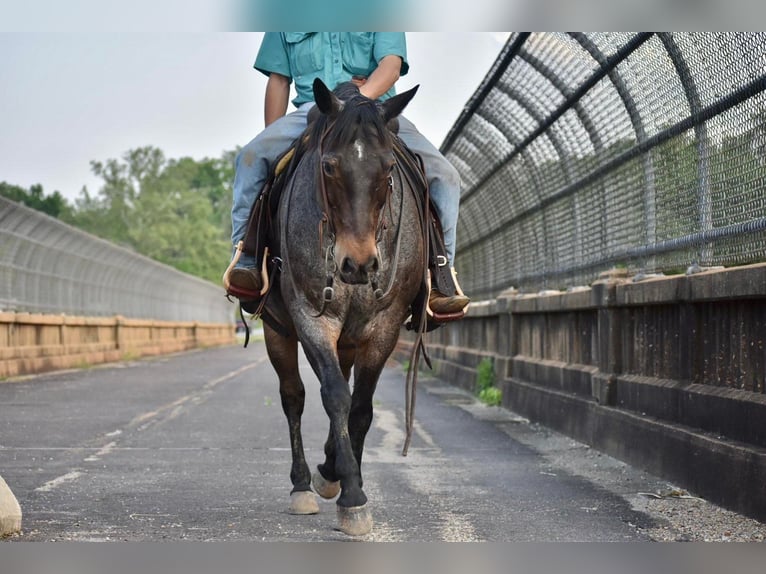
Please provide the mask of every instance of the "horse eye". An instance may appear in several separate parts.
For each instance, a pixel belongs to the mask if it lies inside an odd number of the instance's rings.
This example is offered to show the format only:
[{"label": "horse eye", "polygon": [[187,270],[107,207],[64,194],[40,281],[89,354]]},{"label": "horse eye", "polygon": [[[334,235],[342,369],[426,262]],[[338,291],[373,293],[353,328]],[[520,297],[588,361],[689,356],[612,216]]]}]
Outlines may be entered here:
[{"label": "horse eye", "polygon": [[334,175],[335,171],[336,164],[334,161],[326,159],[322,161],[322,168],[325,175],[330,176]]}]

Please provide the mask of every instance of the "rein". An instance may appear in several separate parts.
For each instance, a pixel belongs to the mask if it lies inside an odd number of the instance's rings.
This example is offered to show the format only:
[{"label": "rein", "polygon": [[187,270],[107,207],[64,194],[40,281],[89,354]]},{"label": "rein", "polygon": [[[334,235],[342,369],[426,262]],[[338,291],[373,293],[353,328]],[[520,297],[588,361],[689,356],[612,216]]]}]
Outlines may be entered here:
[{"label": "rein", "polygon": [[322,205],[322,217],[319,223],[319,236],[320,256],[323,247],[325,234],[325,224],[329,232],[330,243],[326,248],[324,253],[326,274],[325,285],[322,294],[322,307],[316,315],[311,315],[315,318],[321,317],[324,313],[326,309],[327,303],[331,301],[334,296],[333,284],[335,275],[337,271],[337,263],[334,256],[335,238],[334,226],[332,220],[328,215],[330,211],[326,185],[321,161],[323,154],[325,139],[336,122],[332,121],[326,126],[320,138],[319,144],[317,149],[319,158],[318,165],[319,184],[321,193]]},{"label": "rein", "polygon": [[[424,338],[427,328],[427,313],[423,311],[416,331],[417,335],[413,345],[408,368],[405,387],[405,441],[402,452],[402,456],[407,456],[412,437],[414,422],[414,414],[419,365],[421,356],[432,370],[432,364],[425,347]],[[421,170],[416,172],[424,189],[424,200],[422,206],[416,199],[423,235],[423,247],[424,259],[421,263],[424,274],[423,279],[427,288],[425,296],[427,301],[430,289],[430,277],[428,267],[429,229],[425,210],[429,209],[430,197],[430,192],[427,180],[423,175],[424,171],[421,157],[413,155],[418,160]],[[412,165],[407,163],[406,175],[414,195],[416,187],[412,179]],[[401,154],[404,159],[403,149],[396,149]]]}]

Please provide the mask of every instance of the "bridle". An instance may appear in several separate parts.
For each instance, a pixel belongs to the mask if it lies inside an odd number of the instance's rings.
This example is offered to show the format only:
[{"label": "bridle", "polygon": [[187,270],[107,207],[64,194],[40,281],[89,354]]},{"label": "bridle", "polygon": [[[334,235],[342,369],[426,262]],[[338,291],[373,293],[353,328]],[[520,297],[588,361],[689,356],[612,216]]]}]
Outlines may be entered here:
[{"label": "bridle", "polygon": [[[337,122],[333,118],[324,128],[319,140],[317,151],[319,160],[317,164],[322,214],[319,224],[319,236],[320,256],[324,257],[325,285],[322,292],[322,306],[315,318],[323,315],[327,305],[334,297],[334,279],[338,269],[338,265],[335,259],[335,243],[336,239],[335,226],[331,213],[330,205],[324,171],[322,167],[326,138]],[[370,283],[377,301],[380,301],[391,292],[397,263],[401,237],[401,225],[403,209],[400,209],[395,254],[393,259],[394,265],[389,276],[389,281],[385,292],[379,288],[375,277],[371,277]],[[386,202],[379,215],[375,231],[376,243],[380,243],[385,225],[385,217],[386,207],[392,213],[391,198],[394,187],[394,176],[389,174],[388,181]],[[403,195],[403,186],[399,185],[400,190]]]}]

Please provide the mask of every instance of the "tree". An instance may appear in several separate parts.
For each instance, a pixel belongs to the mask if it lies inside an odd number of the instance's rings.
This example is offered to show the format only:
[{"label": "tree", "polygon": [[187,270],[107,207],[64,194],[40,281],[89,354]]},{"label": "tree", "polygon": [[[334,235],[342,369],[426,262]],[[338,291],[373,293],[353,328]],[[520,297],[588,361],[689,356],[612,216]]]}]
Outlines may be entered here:
[{"label": "tree", "polygon": [[217,282],[230,256],[230,235],[231,183],[233,176],[232,152],[226,152],[222,158],[196,161],[190,158],[167,160],[160,149],[148,146],[128,151],[122,158],[91,163],[92,171],[105,182],[95,198],[84,188],[75,202],[74,224],[105,239],[130,247],[140,253],[189,273]]},{"label": "tree", "polygon": [[41,185],[33,185],[29,190],[6,183],[0,183],[0,194],[63,220],[88,232],[194,275],[217,282],[230,257],[231,212],[234,151],[224,152],[221,158],[194,160],[190,158],[168,160],[159,148],[146,146],[127,151],[120,159],[91,162],[91,170],[104,181],[96,195],[84,187],[71,206],[58,191],[46,196]]},{"label": "tree", "polygon": [[133,222],[129,233],[132,243],[137,251],[189,273],[217,282],[229,256],[229,243],[226,231],[218,222],[219,216],[209,198],[220,196],[221,186],[215,175],[208,160],[199,163],[187,158],[169,162],[151,185],[145,185],[136,199]]},{"label": "tree", "polygon": [[59,191],[55,191],[50,195],[45,195],[42,185],[38,184],[33,185],[27,190],[21,187],[4,182],[0,182],[0,195],[12,200],[20,203],[54,217],[65,219],[71,215],[71,207]]}]

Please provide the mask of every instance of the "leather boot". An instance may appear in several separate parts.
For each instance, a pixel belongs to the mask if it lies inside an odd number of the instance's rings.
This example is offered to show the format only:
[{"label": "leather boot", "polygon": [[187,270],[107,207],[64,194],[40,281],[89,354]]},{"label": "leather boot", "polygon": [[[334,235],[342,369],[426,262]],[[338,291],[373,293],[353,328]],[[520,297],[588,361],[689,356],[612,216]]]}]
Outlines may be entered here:
[{"label": "leather boot", "polygon": [[451,314],[460,312],[467,306],[470,300],[467,296],[458,294],[450,296],[444,294],[435,289],[432,289],[429,296],[429,306],[432,312],[439,314]]},{"label": "leather boot", "polygon": [[229,282],[228,293],[236,297],[242,301],[255,301],[260,299],[263,285],[261,274],[257,269],[253,268],[234,267],[229,274]]}]

